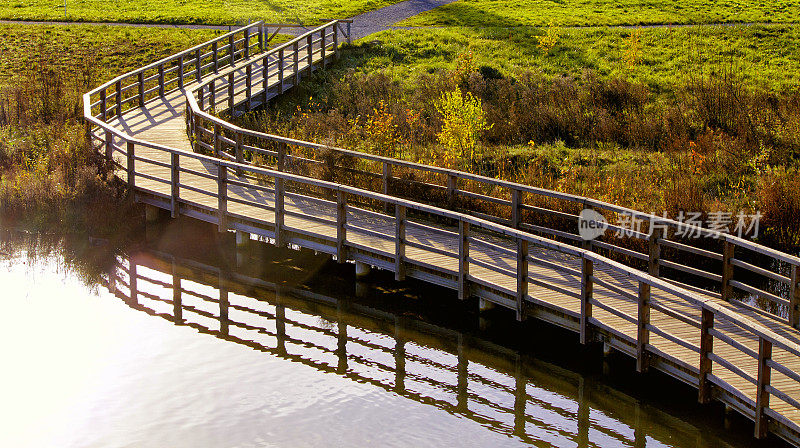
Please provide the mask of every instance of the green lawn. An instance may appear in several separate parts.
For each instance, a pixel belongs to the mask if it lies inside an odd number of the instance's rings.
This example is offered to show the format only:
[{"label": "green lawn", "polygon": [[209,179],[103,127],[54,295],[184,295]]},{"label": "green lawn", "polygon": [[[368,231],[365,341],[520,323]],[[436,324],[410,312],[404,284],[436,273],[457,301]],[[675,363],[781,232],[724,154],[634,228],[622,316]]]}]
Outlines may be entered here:
[{"label": "green lawn", "polygon": [[411,79],[415,73],[453,67],[458,55],[472,50],[477,66],[487,65],[513,76],[524,70],[537,71],[549,76],[579,76],[588,69],[606,78],[619,77],[647,84],[656,90],[670,90],[685,83],[689,76],[724,71],[733,71],[742,75],[751,86],[771,90],[787,90],[800,86],[800,27],[780,25],[754,26],[728,26],[693,28],[664,28],[642,29],[637,57],[632,65],[625,61],[632,51],[631,29],[591,28],[561,29],[558,41],[550,51],[539,48],[539,38],[545,34],[544,29],[525,27],[512,29],[490,28],[485,29],[463,28],[384,32],[364,39],[345,63],[347,67],[366,72],[382,69],[395,73],[398,79]]},{"label": "green lawn", "polygon": [[[394,0],[356,0],[342,1],[320,0],[274,0],[266,2],[241,0],[212,0],[196,1],[174,0],[141,0],[137,1],[119,0],[66,0],[67,10],[66,21],[92,21],[96,22],[115,21],[142,23],[187,23],[228,24],[259,20],[276,23],[317,22],[323,19],[344,18],[392,4]],[[0,19],[25,20],[65,20],[63,0],[0,0]]]},{"label": "green lawn", "polygon": [[798,22],[800,18],[800,0],[776,0],[767,2],[762,0],[736,0],[721,2],[710,0],[696,0],[655,2],[639,0],[588,0],[460,0],[404,21],[402,25],[412,26],[431,25],[493,26],[546,25],[552,22],[557,25],[567,26],[663,24],[679,24],[747,22]]}]

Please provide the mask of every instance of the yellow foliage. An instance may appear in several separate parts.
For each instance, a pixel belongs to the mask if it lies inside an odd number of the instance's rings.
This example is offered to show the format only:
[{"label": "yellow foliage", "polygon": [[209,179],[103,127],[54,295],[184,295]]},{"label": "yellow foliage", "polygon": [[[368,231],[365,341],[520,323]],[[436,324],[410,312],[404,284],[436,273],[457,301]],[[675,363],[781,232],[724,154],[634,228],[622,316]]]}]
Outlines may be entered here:
[{"label": "yellow foliage", "polygon": [[554,25],[552,21],[548,24],[548,28],[545,35],[538,38],[539,42],[538,47],[542,49],[545,52],[549,52],[558,42],[562,33],[562,30]]},{"label": "yellow foliage", "polygon": [[442,131],[437,134],[438,141],[448,149],[448,160],[451,164],[455,164],[456,158],[474,160],[474,149],[481,132],[490,129],[491,125],[487,124],[482,107],[481,99],[475,97],[469,92],[464,94],[457,89],[451,92],[445,92],[435,104],[437,110],[443,117]]}]

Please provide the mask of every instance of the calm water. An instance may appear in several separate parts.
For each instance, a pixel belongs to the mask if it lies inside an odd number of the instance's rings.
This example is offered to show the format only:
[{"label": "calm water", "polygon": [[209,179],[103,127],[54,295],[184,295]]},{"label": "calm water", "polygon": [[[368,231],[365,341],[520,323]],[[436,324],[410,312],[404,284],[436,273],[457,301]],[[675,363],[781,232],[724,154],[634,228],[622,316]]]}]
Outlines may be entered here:
[{"label": "calm water", "polygon": [[449,292],[410,282],[398,286],[379,273],[356,286],[350,267],[340,267],[310,252],[278,251],[259,243],[240,256],[221,248],[234,246],[229,237],[218,241],[212,228],[184,222],[151,233],[146,240],[119,249],[73,241],[43,242],[43,238],[6,234],[0,250],[0,295],[4,316],[0,337],[3,366],[0,370],[0,447],[112,447],[495,446],[706,447],[779,446],[775,440],[757,446],[750,435],[753,424],[731,415],[726,421],[721,408],[695,406],[695,392],[657,374],[635,375],[628,359],[612,357],[604,360],[597,350],[579,346],[574,335],[535,322],[517,327],[502,311],[483,320]]}]

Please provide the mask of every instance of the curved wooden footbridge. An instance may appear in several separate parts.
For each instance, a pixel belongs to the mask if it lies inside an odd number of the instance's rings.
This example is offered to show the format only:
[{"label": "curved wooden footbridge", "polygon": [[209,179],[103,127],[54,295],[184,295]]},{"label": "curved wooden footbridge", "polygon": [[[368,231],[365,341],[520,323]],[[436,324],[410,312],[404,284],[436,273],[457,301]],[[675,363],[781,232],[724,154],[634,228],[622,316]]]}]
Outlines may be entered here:
[{"label": "curved wooden footbridge", "polygon": [[[246,239],[253,233],[282,246],[305,247],[346,260],[395,272],[397,280],[411,277],[457,290],[459,298],[477,297],[484,303],[512,309],[518,319],[535,318],[578,332],[583,343],[598,341],[636,359],[637,370],[656,369],[699,389],[699,402],[720,401],[754,421],[756,438],[772,433],[800,447],[800,262],[799,258],[730,235],[693,227],[696,238],[681,238],[680,223],[598,201],[466,173],[356,152],[239,128],[223,119],[267,103],[333,61],[350,38],[349,22],[335,20],[269,49],[270,34],[263,23],[255,23],[116,78],[83,96],[88,138],[117,167],[139,202],[218,225],[220,232],[236,231]],[[609,220],[612,231],[627,217],[643,221],[643,227],[585,242],[578,234],[578,211],[591,207]]]}]

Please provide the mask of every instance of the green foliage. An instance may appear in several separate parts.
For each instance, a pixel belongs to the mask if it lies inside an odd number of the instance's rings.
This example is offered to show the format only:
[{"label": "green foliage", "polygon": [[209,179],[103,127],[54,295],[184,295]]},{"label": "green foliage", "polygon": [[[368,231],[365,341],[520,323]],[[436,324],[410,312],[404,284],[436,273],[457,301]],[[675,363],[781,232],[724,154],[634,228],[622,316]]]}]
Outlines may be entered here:
[{"label": "green foliage", "polygon": [[471,92],[463,93],[458,89],[450,92],[444,92],[435,104],[436,109],[442,116],[442,129],[437,135],[438,142],[450,150],[450,154],[463,160],[473,161],[476,144],[481,133],[491,128],[484,116],[481,100],[473,96]]}]

